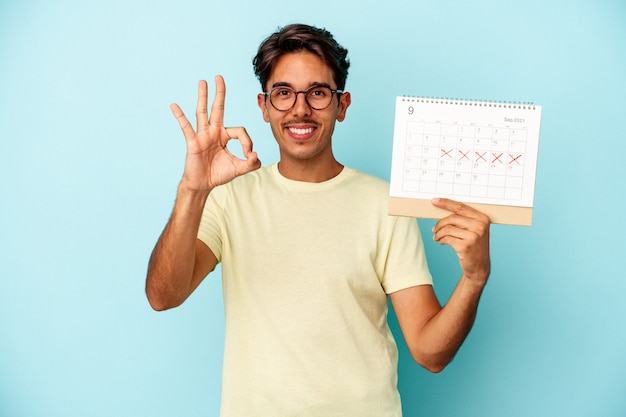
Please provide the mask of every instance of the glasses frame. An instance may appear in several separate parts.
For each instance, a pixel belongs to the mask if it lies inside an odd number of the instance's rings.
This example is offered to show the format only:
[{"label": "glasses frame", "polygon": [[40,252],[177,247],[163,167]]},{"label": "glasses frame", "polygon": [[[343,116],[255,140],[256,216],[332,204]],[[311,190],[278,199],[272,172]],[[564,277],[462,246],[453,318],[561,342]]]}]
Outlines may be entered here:
[{"label": "glasses frame", "polygon": [[[277,86],[266,92],[267,91],[261,92],[267,99],[268,97],[271,104],[277,111],[284,112],[290,111],[295,106],[297,102],[298,94],[302,93],[304,95],[305,101],[310,108],[314,110],[323,110],[329,107],[332,103],[332,96],[335,95],[339,96],[345,91],[337,89],[333,89],[327,85],[313,85],[305,90],[296,90],[288,86]],[[286,89],[290,90],[295,94],[294,99],[292,105],[288,108],[283,110],[276,107],[276,106],[272,101],[271,95],[273,91],[279,89]],[[319,108],[315,107],[309,103],[308,97],[308,93],[312,90],[321,87],[328,88],[331,93],[331,98],[326,106]]]}]

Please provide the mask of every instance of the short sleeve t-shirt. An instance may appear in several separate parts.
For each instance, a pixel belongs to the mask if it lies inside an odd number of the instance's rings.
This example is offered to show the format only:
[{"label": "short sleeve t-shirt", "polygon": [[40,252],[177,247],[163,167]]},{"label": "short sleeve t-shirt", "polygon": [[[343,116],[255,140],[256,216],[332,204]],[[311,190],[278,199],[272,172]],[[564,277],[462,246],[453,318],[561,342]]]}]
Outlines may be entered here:
[{"label": "short sleeve t-shirt", "polygon": [[221,262],[226,323],[221,412],[222,417],[260,416],[401,417],[400,397],[397,388],[397,348],[387,323],[387,294],[412,286],[432,284],[416,219],[387,215],[388,183],[347,167],[337,176],[322,183],[297,182],[283,177],[275,164],[249,173],[213,190],[206,203],[198,235]]}]

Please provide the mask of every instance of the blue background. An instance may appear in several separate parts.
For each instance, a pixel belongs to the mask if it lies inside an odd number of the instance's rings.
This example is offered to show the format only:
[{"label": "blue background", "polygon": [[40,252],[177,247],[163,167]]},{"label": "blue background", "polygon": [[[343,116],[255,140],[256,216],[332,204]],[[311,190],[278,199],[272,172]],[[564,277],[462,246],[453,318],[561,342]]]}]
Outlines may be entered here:
[{"label": "blue background", "polygon": [[[0,416],[217,416],[220,392],[223,319],[219,274],[207,280],[181,308],[163,313],[151,312],[143,293],[148,256],[170,213],[185,154],[184,140],[168,107],[175,100],[193,117],[197,80],[223,73],[227,83],[226,124],[246,126],[264,163],[277,161],[276,145],[256,105],[257,82],[249,64],[260,41],[278,26],[299,21],[329,28],[350,51],[352,66],[347,88],[354,98],[346,119],[335,132],[336,155],[343,163],[389,179],[395,95],[403,94],[533,102],[544,106],[533,227],[492,226],[493,270],[474,329],[454,362],[442,374],[430,375],[412,362],[401,339],[400,387],[406,416],[626,416],[626,280],[624,274],[626,119],[626,3],[622,1],[419,1],[321,0],[311,3],[276,1],[140,1],[0,0]],[[431,219],[421,222],[438,294],[445,302],[459,276],[453,250],[430,243]]]}]

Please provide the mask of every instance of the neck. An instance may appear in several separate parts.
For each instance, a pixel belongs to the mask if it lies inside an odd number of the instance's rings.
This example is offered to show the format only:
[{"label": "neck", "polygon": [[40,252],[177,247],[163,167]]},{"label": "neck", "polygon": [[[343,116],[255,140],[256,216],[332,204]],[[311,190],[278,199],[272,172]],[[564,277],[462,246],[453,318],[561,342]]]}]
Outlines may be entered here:
[{"label": "neck", "polygon": [[286,178],[296,181],[318,183],[329,180],[337,176],[343,170],[343,165],[334,159],[330,161],[321,164],[313,161],[300,161],[297,163],[291,163],[282,159],[278,164],[279,173]]}]

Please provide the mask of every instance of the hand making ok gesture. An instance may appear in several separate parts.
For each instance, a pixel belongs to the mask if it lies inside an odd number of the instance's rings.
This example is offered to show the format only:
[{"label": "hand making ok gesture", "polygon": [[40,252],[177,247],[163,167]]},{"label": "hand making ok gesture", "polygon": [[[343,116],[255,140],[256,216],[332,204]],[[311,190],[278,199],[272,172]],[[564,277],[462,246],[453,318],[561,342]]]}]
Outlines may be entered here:
[{"label": "hand making ok gesture", "polygon": [[[208,113],[208,89],[207,82],[203,80],[198,83],[198,99],[196,111],[196,117],[197,127],[195,131],[181,109],[177,104],[173,104],[169,107],[176,118],[185,136],[187,152],[182,183],[190,190],[201,191],[209,191],[219,185],[227,183],[238,176],[259,168],[261,164],[256,153],[252,149],[252,142],[244,127],[237,127],[225,128],[223,122],[225,95],[226,91],[225,82],[221,76],[215,76],[216,89],[210,115]],[[236,157],[225,147],[230,139],[235,139],[240,142],[245,160]]]}]

